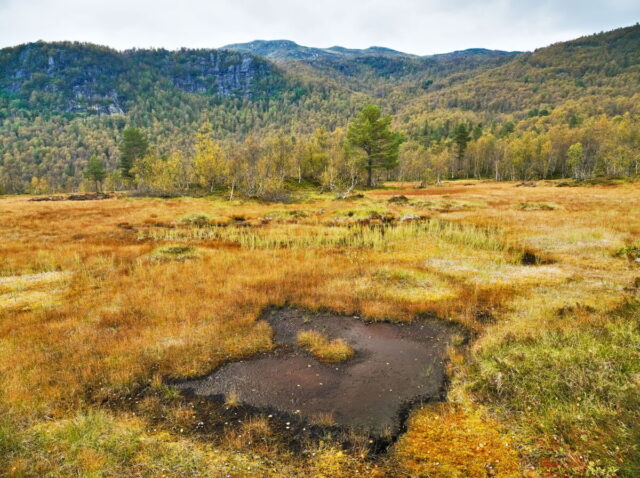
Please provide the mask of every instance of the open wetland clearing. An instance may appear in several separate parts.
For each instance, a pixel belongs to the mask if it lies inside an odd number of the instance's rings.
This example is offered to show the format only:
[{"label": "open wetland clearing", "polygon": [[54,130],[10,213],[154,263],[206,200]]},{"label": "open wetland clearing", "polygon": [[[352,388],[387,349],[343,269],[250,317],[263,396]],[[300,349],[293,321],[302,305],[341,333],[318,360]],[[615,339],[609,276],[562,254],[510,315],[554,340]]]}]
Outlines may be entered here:
[{"label": "open wetland clearing", "polygon": [[594,476],[637,477],[640,436],[640,261],[640,187],[632,182],[613,186],[558,187],[547,181],[532,187],[478,181],[421,189],[393,183],[346,200],[327,194],[301,192],[294,203],[274,203],[216,198],[108,198],[97,201],[31,201],[19,195],[0,199],[0,475],[13,476],[436,476]]}]

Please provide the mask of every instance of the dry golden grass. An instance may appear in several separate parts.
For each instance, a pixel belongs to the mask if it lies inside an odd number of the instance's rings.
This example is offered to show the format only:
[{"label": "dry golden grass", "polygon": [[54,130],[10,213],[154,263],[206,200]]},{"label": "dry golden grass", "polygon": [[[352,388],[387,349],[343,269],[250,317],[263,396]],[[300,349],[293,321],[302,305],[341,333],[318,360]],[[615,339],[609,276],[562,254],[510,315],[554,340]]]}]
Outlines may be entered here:
[{"label": "dry golden grass", "polygon": [[[640,274],[636,264],[613,254],[624,247],[640,244],[640,187],[631,184],[617,187],[559,188],[541,184],[534,188],[515,188],[513,184],[477,182],[472,186],[448,185],[439,188],[370,191],[361,201],[334,201],[327,198],[301,204],[281,205],[189,199],[116,199],[81,202],[30,202],[24,197],[0,197],[0,459],[0,473],[65,476],[70,469],[87,474],[103,467],[111,475],[171,459],[179,448],[188,459],[219,452],[199,444],[196,436],[155,435],[143,412],[133,422],[118,405],[143,389],[170,399],[176,392],[165,385],[168,379],[202,375],[227,361],[249,356],[273,348],[270,328],[256,319],[263,307],[286,303],[381,319],[410,320],[423,313],[464,324],[477,338],[466,353],[458,351],[452,366],[451,399],[471,406],[477,399],[494,400],[497,407],[509,404],[482,385],[499,383],[486,358],[521,341],[543,340],[549,332],[571,334],[634,297],[633,283]],[[291,457],[282,451],[270,451],[247,467],[274,461],[290,475],[315,473],[336,476],[382,476],[396,469],[384,461],[372,463],[330,447],[316,450],[313,459]],[[99,427],[110,440],[130,432],[155,444],[132,451],[135,460],[125,467],[103,442],[59,461],[49,459],[68,445],[53,436],[73,423],[93,427],[85,412],[108,405],[111,412],[102,412]],[[518,433],[514,440],[539,443],[543,450],[554,446],[541,438],[554,433],[527,425],[526,415],[496,413]],[[400,458],[406,470],[434,451],[423,433],[404,436]],[[379,228],[387,214],[399,218],[408,214],[428,216],[441,222],[420,230],[404,223],[382,237]],[[152,260],[159,247],[186,245],[194,260]],[[535,266],[519,264],[519,250],[525,247],[554,262]],[[597,446],[567,436],[559,447],[599,454]],[[252,456],[255,438],[242,443],[240,462]],[[410,199],[409,204],[389,204],[386,199],[402,193]],[[173,418],[167,408],[165,420],[187,420],[184,410]],[[558,208],[537,207],[521,209],[520,204],[552,204]],[[432,426],[454,419],[442,411],[444,418]],[[529,461],[541,456],[525,450]],[[606,469],[607,454],[598,455]],[[218,227],[223,235],[205,232]],[[434,428],[428,434],[445,433]]]}]

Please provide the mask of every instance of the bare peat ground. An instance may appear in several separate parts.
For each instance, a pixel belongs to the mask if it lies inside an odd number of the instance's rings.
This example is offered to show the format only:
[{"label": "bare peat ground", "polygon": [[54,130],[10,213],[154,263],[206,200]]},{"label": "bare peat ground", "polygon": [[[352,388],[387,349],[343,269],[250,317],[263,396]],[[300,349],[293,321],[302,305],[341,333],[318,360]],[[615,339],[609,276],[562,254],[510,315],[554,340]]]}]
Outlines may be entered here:
[{"label": "bare peat ground", "polygon": [[[445,379],[444,358],[453,330],[446,323],[433,320],[417,320],[410,324],[366,323],[357,317],[343,316],[327,313],[313,313],[291,308],[265,310],[262,317],[274,331],[275,350],[251,359],[228,363],[204,378],[182,382],[177,386],[187,392],[219,399],[231,397],[244,405],[295,415],[310,423],[341,426],[376,436],[394,436],[400,431],[402,411],[409,405],[419,401],[434,401],[443,399]],[[297,333],[304,330],[317,330],[332,338],[343,338],[357,351],[355,357],[343,363],[322,363],[295,344]]]}]

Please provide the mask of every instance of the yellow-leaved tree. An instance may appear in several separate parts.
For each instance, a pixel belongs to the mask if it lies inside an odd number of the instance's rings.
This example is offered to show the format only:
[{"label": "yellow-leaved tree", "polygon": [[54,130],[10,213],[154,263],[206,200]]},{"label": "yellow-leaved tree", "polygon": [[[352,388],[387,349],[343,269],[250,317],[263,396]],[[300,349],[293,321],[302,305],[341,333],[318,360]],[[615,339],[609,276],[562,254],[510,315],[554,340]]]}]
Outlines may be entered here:
[{"label": "yellow-leaved tree", "polygon": [[196,135],[196,152],[193,163],[193,169],[196,181],[198,185],[212,192],[217,188],[226,186],[229,181],[229,176],[231,171],[231,167],[229,159],[226,153],[221,146],[214,142],[211,133],[211,127],[210,123],[205,123]]}]

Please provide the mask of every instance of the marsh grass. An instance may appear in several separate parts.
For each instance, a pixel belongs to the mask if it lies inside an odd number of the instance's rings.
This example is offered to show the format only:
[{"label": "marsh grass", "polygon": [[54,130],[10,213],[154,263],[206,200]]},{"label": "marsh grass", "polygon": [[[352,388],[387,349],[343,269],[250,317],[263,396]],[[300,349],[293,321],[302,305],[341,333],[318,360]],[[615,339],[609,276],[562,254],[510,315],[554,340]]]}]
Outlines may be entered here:
[{"label": "marsh grass", "polygon": [[[395,446],[393,453],[403,471],[409,476],[419,476],[439,478],[457,477],[482,478],[487,476],[514,477],[521,476],[519,462],[519,457],[512,441],[500,431],[500,425],[484,412],[476,410],[468,410],[451,404],[435,404],[416,411],[408,423],[408,431]],[[429,450],[425,455],[420,450]]]},{"label": "marsh grass", "polygon": [[9,310],[36,310],[55,306],[59,301],[62,295],[69,285],[70,279],[70,274],[57,271],[51,271],[24,275],[0,277],[0,309]]},{"label": "marsh grass", "polygon": [[230,407],[237,407],[240,403],[240,399],[238,394],[236,390],[231,390],[225,397],[225,405],[229,406]]},{"label": "marsh grass", "polygon": [[[281,460],[275,468],[254,452],[247,454],[229,449],[215,448],[208,444],[196,442],[172,433],[147,431],[142,420],[130,417],[116,418],[102,411],[90,411],[68,419],[51,421],[29,428],[20,436],[19,445],[14,446],[10,455],[3,455],[9,460],[1,464],[8,466],[9,476],[47,476],[57,478],[73,476],[93,477],[106,476],[180,476],[201,477],[224,476],[283,476],[297,476],[295,468]],[[263,427],[257,428],[253,422],[245,425],[242,442],[237,444],[248,446],[267,430]]]},{"label": "marsh grass", "polygon": [[367,248],[387,251],[399,242],[410,240],[431,240],[464,246],[475,249],[499,251],[508,251],[514,249],[515,245],[509,243],[497,228],[461,224],[433,219],[419,222],[410,222],[387,225],[366,225],[356,224],[345,226],[324,227],[298,224],[284,228],[276,227],[249,227],[217,226],[202,228],[151,229],[140,233],[138,237],[141,240],[166,241],[209,241],[213,240],[235,244],[248,249],[299,248],[321,247],[344,248]]},{"label": "marsh grass", "polygon": [[409,205],[418,210],[426,210],[442,212],[446,212],[466,210],[481,208],[488,206],[484,201],[472,200],[459,200],[433,199],[435,200],[423,201],[411,201]]},{"label": "marsh grass", "polygon": [[322,412],[315,413],[309,420],[309,423],[313,425],[328,427],[335,425],[335,419],[332,413],[326,412],[322,413]]}]

